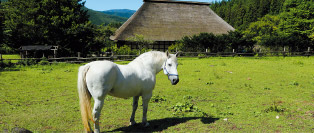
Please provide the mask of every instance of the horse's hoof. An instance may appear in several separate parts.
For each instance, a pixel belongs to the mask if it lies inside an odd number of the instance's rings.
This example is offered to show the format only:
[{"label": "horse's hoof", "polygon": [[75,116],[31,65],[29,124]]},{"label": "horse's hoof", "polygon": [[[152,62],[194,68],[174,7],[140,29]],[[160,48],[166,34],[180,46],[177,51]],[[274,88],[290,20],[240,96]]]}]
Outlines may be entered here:
[{"label": "horse's hoof", "polygon": [[148,127],[150,125],[147,121],[146,123],[142,123],[143,125],[143,127]]},{"label": "horse's hoof", "polygon": [[130,126],[132,126],[136,124],[135,120],[134,122],[133,120],[131,123],[130,121]]}]

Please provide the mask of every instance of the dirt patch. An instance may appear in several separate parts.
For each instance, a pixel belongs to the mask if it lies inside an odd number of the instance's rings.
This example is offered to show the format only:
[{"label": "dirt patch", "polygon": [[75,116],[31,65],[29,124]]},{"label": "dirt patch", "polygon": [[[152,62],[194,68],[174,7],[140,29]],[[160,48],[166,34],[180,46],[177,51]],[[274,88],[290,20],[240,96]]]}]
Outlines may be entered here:
[{"label": "dirt patch", "polygon": [[306,115],[313,117],[311,118],[314,118],[314,111],[308,111],[307,110]]}]

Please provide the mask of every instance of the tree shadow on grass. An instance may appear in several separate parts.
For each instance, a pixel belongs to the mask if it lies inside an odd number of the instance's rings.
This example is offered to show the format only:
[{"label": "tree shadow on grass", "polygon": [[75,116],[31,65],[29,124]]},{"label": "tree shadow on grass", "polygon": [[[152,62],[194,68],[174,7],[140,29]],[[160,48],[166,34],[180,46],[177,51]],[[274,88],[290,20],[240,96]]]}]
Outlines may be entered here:
[{"label": "tree shadow on grass", "polygon": [[201,119],[201,121],[205,124],[209,124],[214,122],[218,120],[219,120],[219,118],[203,117],[185,117],[181,118],[167,118],[156,120],[147,121],[151,124],[147,127],[143,127],[141,124],[137,124],[132,126],[118,128],[111,131],[109,132],[115,132],[119,131],[126,132],[159,132],[169,128],[170,127],[183,123],[184,123],[191,120]]}]

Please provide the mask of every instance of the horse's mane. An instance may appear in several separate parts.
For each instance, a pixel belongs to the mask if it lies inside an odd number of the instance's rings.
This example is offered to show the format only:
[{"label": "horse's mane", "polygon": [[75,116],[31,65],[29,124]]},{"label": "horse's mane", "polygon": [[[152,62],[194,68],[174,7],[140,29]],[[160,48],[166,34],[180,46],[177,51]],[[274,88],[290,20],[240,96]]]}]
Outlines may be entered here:
[{"label": "horse's mane", "polygon": [[164,58],[165,58],[165,54],[164,52],[156,51],[149,51],[151,52],[147,52],[142,54],[136,58],[131,62],[129,63],[136,62],[140,62],[151,61],[153,60],[158,61]]}]

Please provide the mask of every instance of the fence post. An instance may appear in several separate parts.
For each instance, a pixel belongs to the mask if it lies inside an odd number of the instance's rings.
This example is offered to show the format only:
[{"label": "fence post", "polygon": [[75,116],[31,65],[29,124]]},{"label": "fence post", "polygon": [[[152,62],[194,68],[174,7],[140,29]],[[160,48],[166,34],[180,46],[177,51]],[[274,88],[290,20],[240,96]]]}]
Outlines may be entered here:
[{"label": "fence post", "polygon": [[111,57],[112,62],[114,62],[114,52],[112,52]]},{"label": "fence post", "polygon": [[286,49],[284,45],[283,57],[287,56],[286,55]]},{"label": "fence post", "polygon": [[259,58],[260,57],[264,56],[262,54],[262,48],[260,48],[259,51],[258,56],[259,54]]},{"label": "fence post", "polygon": [[56,50],[52,50],[54,51],[54,58],[56,58]]},{"label": "fence post", "polygon": [[310,47],[308,47],[307,56],[310,57]]}]

